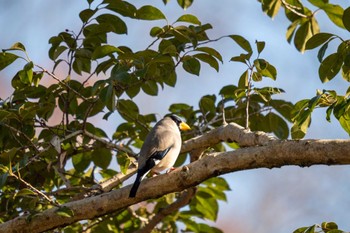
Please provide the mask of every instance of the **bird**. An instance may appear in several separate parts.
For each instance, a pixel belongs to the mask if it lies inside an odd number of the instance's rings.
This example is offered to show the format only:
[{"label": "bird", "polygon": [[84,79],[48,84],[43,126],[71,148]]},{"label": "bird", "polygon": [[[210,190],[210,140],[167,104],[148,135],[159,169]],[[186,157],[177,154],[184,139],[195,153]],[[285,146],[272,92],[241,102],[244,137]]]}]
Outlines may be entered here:
[{"label": "bird", "polygon": [[157,174],[165,170],[170,168],[174,165],[179,154],[181,149],[182,141],[180,131],[185,131],[191,129],[189,125],[182,121],[178,116],[174,115],[168,115],[170,116],[165,116],[162,120],[158,121],[146,137],[146,138],[141,148],[138,159],[138,169],[136,178],[132,187],[129,194],[129,198],[135,197],[139,186],[144,177],[150,172]]}]

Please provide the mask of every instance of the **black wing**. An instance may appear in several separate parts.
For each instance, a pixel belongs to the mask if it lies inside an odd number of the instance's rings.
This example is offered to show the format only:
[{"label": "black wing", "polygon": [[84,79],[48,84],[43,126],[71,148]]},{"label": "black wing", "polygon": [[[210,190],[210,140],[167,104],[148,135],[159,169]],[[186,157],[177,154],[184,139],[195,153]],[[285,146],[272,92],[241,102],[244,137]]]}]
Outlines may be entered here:
[{"label": "black wing", "polygon": [[162,151],[157,151],[152,154],[146,162],[144,166],[138,169],[137,176],[133,185],[130,191],[129,196],[130,197],[135,197],[139,186],[142,180],[148,173],[157,163],[157,161],[159,161],[163,159],[169,151],[171,147],[168,148]]}]

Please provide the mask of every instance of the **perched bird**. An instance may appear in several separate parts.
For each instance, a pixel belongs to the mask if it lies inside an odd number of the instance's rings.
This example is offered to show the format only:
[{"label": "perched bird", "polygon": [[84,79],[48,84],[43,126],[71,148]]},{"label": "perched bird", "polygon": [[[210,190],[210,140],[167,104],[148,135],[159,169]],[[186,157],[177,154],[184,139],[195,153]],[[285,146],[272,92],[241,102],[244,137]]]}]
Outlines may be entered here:
[{"label": "perched bird", "polygon": [[181,147],[182,143],[180,132],[180,130],[188,130],[191,128],[178,117],[174,115],[170,115],[165,117],[156,124],[147,136],[141,149],[140,154],[138,160],[138,170],[136,179],[132,187],[130,192],[129,197],[135,197],[138,188],[142,180],[150,171],[153,173],[158,173],[164,170],[171,168],[174,164],[180,152]]}]

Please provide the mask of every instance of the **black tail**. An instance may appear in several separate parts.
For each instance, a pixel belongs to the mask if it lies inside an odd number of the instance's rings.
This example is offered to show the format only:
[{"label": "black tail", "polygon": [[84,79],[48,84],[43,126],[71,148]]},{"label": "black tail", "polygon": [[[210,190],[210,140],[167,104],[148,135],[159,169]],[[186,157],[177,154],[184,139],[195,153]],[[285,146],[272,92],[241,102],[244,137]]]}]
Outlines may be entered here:
[{"label": "black tail", "polygon": [[130,191],[129,196],[131,198],[136,196],[137,191],[142,179],[142,176],[138,173],[134,183]]}]

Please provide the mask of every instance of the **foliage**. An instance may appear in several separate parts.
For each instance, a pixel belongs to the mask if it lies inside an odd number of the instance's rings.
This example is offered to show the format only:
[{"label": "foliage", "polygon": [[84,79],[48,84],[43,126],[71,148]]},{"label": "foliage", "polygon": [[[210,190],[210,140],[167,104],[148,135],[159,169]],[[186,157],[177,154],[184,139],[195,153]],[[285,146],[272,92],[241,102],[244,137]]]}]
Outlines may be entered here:
[{"label": "foliage", "polygon": [[[319,26],[316,17],[317,13],[321,11],[325,13],[334,25],[349,32],[350,28],[349,24],[350,20],[350,7],[344,10],[341,6],[329,3],[329,1],[317,0],[308,0],[317,9],[311,10],[298,1],[261,0],[262,8],[270,17],[276,16],[280,8],[283,6],[287,19],[291,22],[286,34],[287,41],[291,43],[294,38],[294,46],[301,52],[308,50],[314,49],[321,46],[318,53],[318,59],[321,63],[319,69],[319,76],[322,82],[327,82],[332,80],[340,71],[343,78],[349,82],[350,52],[350,41],[332,33],[324,32],[320,32]],[[333,90],[317,90],[316,96],[310,99],[300,100],[295,106],[291,117],[293,122],[291,133],[292,138],[296,139],[300,139],[304,137],[311,122],[311,115],[314,109],[319,108],[327,108],[327,120],[330,121],[332,112],[345,131],[350,134],[350,129],[348,113],[349,105],[348,101],[349,89],[344,95],[339,95]],[[325,57],[329,43],[335,39],[341,40],[337,51]]]},{"label": "foliage", "polygon": [[[310,124],[312,111],[318,107],[327,107],[327,120],[333,114],[345,130],[350,134],[348,91],[343,97],[332,90],[317,91],[316,97],[293,103],[273,97],[285,91],[276,87],[255,87],[266,78],[277,80],[277,70],[272,64],[261,57],[266,42],[256,41],[254,46],[242,36],[234,34],[215,39],[209,38],[207,32],[214,27],[208,23],[202,23],[195,15],[185,14],[170,24],[164,14],[154,6],[146,5],[139,8],[126,1],[103,0],[99,1],[87,0],[88,8],[80,12],[81,27],[78,33],[66,30],[50,38],[49,56],[53,63],[53,72],[48,70],[31,60],[24,45],[18,42],[0,53],[0,71],[20,60],[25,62],[12,79],[13,94],[0,103],[0,153],[1,223],[27,212],[29,220],[37,213],[49,208],[62,205],[96,183],[96,171],[105,180],[118,173],[126,171],[156,118],[155,114],[142,115],[132,99],[142,92],[155,97],[165,85],[173,87],[177,84],[177,72],[181,68],[190,74],[199,76],[204,63],[219,72],[223,59],[219,51],[208,45],[220,39],[229,39],[242,49],[242,53],[233,55],[230,61],[240,63],[246,67],[236,84],[225,86],[215,93],[203,96],[198,102],[198,106],[190,106],[185,103],[174,103],[169,108],[169,112],[177,114],[186,120],[194,129],[185,138],[190,138],[221,125],[223,120],[236,122],[255,131],[259,130],[272,133],[279,138],[287,139],[290,133],[289,125],[292,121],[291,136],[298,139],[304,137]],[[321,46],[318,57],[321,62],[319,76],[323,82],[330,81],[341,71],[343,78],[349,82],[350,58],[349,41],[330,33],[320,33],[315,13],[297,1],[261,0],[262,8],[270,17],[274,17],[282,6],[285,10],[286,17],[292,22],[287,31],[287,39],[301,52]],[[218,229],[196,220],[201,219],[215,221],[218,213],[218,201],[226,201],[225,191],[230,190],[226,181],[221,178],[213,178],[199,185],[195,195],[188,206],[167,216],[159,226],[159,231],[171,230],[176,233],[182,222],[186,230],[196,232],[222,232]],[[180,194],[174,193],[149,202],[135,210],[129,209],[100,218],[72,224],[64,228],[65,233],[89,229],[93,232],[110,231],[120,231],[131,232],[144,226],[142,219],[149,219],[155,211],[174,202]],[[127,20],[157,20],[158,25],[150,29],[150,43],[144,50],[136,51],[122,44],[113,45],[108,42],[109,36],[127,34],[128,30]],[[349,31],[350,11],[324,1],[309,0],[312,5],[325,12],[334,24]],[[112,114],[117,114],[124,120],[116,126],[113,136],[108,136],[102,129],[91,123],[92,116],[108,120]],[[336,52],[324,58],[329,43],[338,38],[341,42]],[[69,209],[62,206],[56,214],[69,217],[75,214]],[[65,68],[67,72],[65,77],[57,77],[54,72],[58,67]],[[177,1],[184,10],[192,5],[192,1]],[[53,84],[43,85],[40,80],[44,77],[52,78]],[[116,170],[109,165],[115,156],[120,167]],[[229,145],[219,144],[211,150],[224,151]],[[183,164],[189,155],[181,155],[176,165]],[[93,77],[98,80],[91,83]]]},{"label": "foliage", "polygon": [[318,232],[331,233],[346,233],[346,232],[339,229],[337,224],[333,222],[323,222],[321,225],[317,224],[307,227],[303,227],[299,228],[292,233],[314,233]]}]

